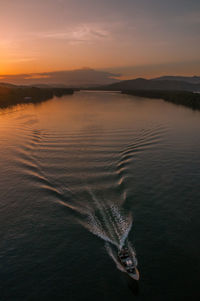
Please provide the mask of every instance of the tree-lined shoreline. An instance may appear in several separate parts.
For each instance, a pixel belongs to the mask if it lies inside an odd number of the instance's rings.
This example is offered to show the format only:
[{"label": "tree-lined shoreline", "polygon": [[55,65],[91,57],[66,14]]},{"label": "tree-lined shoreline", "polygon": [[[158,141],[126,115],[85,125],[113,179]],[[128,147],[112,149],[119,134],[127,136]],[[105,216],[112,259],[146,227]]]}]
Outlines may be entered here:
[{"label": "tree-lined shoreline", "polygon": [[[23,86],[7,85],[0,84],[0,108],[4,108],[12,106],[19,104],[34,103],[38,103],[52,98],[55,96],[60,97],[64,95],[68,95],[73,94],[76,89],[65,88],[51,87],[47,88]],[[143,89],[125,90],[121,90],[121,94],[127,94],[140,97],[160,99],[179,105],[183,105],[191,108],[195,110],[200,110],[200,93],[196,93],[188,91],[166,90],[141,90]]]},{"label": "tree-lined shoreline", "polygon": [[122,90],[121,93],[140,97],[151,98],[162,99],[169,102],[179,105],[183,105],[187,107],[189,107],[195,110],[200,110],[200,94],[187,91],[175,91],[149,90]]},{"label": "tree-lined shoreline", "polygon": [[29,87],[25,87],[10,85],[0,85],[0,108],[4,108],[15,105],[19,104],[34,103],[38,103],[52,98],[55,96],[60,97],[64,95],[73,94],[74,90],[73,89],[65,88],[47,88]]}]

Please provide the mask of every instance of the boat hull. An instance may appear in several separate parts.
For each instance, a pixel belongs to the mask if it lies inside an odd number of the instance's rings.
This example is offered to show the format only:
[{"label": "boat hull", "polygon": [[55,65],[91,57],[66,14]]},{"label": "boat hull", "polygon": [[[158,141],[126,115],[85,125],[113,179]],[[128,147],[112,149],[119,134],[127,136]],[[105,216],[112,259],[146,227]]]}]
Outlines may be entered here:
[{"label": "boat hull", "polygon": [[130,277],[135,280],[138,281],[140,277],[140,275],[138,270],[135,266],[135,269],[134,267],[135,273],[131,273],[127,271],[127,270],[121,262],[120,261],[121,269],[122,271],[129,275],[129,277]]}]

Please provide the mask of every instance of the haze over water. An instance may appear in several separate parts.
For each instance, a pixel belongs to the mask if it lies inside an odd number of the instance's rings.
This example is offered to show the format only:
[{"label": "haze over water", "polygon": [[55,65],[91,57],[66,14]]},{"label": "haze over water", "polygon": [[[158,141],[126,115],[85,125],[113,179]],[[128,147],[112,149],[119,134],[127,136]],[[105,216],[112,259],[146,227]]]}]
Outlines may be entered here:
[{"label": "haze over water", "polygon": [[[148,99],[108,92],[89,92],[85,91],[34,105],[18,106],[0,111],[0,178],[0,217],[1,223],[0,234],[1,238],[0,259],[0,287],[2,300],[170,300],[198,300],[200,294],[198,286],[200,262],[199,253],[200,173],[200,112],[159,100]],[[119,247],[124,234],[136,251],[141,278],[139,282],[138,296],[134,297],[135,284],[120,271],[105,247],[105,241]]]}]

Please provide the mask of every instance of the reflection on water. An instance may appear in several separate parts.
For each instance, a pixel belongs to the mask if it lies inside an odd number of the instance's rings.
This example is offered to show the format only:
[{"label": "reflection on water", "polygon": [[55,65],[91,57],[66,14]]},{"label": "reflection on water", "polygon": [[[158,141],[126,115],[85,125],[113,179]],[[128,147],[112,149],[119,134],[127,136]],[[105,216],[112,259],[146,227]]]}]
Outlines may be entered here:
[{"label": "reflection on water", "polygon": [[[120,300],[124,299],[133,300],[132,291],[141,300],[182,300],[188,296],[194,299],[198,297],[199,240],[197,238],[200,228],[199,217],[200,145],[199,133],[200,123],[200,113],[159,100],[151,100],[115,93],[80,92],[72,95],[42,103],[35,106],[30,104],[0,111],[0,174],[1,178],[0,185],[1,203],[0,201],[1,237],[0,263],[2,267],[0,273],[4,300],[10,300],[47,299],[62,300],[67,298],[71,300]],[[117,252],[126,242],[136,261],[135,251],[136,247],[141,277],[139,291],[137,285],[114,267],[121,269],[117,257]]]}]

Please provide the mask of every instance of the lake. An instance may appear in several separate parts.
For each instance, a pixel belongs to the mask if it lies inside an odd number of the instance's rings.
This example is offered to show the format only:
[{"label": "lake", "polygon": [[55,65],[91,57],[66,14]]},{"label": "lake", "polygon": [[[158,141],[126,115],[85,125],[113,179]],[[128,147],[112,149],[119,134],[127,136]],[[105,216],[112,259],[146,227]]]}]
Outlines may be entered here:
[{"label": "lake", "polygon": [[[28,104],[0,110],[0,276],[0,301],[31,300],[66,300],[70,301],[117,300],[198,300],[200,296],[199,286],[200,250],[200,112],[155,99],[140,98],[115,92],[99,92],[81,91],[71,95],[57,98],[38,104]],[[127,275],[119,270],[107,247],[117,248],[120,241],[120,235],[127,239],[136,250],[140,277],[138,284]]]}]

